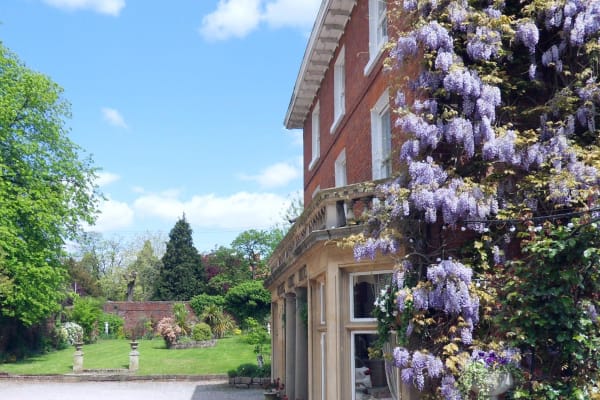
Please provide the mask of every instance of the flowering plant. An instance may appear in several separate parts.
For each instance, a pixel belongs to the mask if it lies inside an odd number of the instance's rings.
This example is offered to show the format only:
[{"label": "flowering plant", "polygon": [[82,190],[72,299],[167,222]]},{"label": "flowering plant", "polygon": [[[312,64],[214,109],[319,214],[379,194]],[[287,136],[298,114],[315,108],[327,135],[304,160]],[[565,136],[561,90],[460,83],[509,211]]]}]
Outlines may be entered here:
[{"label": "flowering plant", "polygon": [[177,324],[173,318],[169,317],[165,317],[158,322],[157,329],[158,333],[162,336],[168,349],[177,341],[177,340],[182,333],[181,327]]},{"label": "flowering plant", "polygon": [[83,329],[80,325],[74,322],[67,322],[62,325],[61,329],[62,331],[61,336],[66,337],[67,342],[71,345],[74,345],[75,343],[79,343],[83,342],[83,338],[84,334]]},{"label": "flowering plant", "polygon": [[462,0],[400,0],[389,2],[388,21],[397,28],[388,64],[395,93],[393,125],[401,131],[398,176],[378,187],[378,200],[369,211],[365,239],[354,248],[355,259],[374,259],[377,252],[402,258],[396,287],[380,296],[376,311],[380,334],[396,330],[398,338],[393,357],[404,381],[430,397],[456,400],[470,396],[471,386],[465,384],[468,374],[490,375],[494,371],[515,367],[514,363],[503,364],[486,353],[491,364],[470,357],[473,343],[487,343],[492,337],[511,341],[510,345],[536,355],[536,362],[525,359],[524,385],[514,391],[537,398],[582,398],[598,392],[599,355],[596,349],[600,339],[595,327],[600,283],[600,233],[594,225],[600,219],[600,142],[597,128],[600,124],[600,81],[597,65],[600,58],[600,2],[577,0],[470,1]]},{"label": "flowering plant", "polygon": [[[497,353],[495,350],[485,351],[477,349],[473,350],[471,357],[465,364],[458,379],[458,387],[461,393],[467,398],[470,391],[477,390],[477,399],[485,399],[489,398],[492,391],[497,384],[499,380],[504,379],[512,384],[512,376],[516,374],[520,357],[518,350],[509,348]],[[508,384],[504,389],[509,389]]]}]

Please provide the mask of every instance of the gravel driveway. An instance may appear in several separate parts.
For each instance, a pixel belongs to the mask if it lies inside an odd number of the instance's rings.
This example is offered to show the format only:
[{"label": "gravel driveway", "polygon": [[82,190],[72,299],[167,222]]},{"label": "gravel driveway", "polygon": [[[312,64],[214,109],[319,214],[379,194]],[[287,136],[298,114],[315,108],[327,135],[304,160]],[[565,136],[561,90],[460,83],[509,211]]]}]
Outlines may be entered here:
[{"label": "gravel driveway", "polygon": [[6,400],[141,400],[264,400],[263,389],[234,388],[223,382],[184,381],[170,382],[145,381],[107,382],[56,382],[25,380],[0,380],[0,399]]}]

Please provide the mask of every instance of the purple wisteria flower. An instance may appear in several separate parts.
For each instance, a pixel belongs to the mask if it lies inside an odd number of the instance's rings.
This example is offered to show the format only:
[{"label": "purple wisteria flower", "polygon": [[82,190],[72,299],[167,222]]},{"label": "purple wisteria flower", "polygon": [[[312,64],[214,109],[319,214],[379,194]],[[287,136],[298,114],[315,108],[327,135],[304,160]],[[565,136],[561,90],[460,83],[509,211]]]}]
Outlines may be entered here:
[{"label": "purple wisteria flower", "polygon": [[397,41],[396,45],[390,54],[392,57],[396,58],[398,65],[402,65],[405,59],[416,55],[417,51],[417,45],[416,38],[412,35],[408,35],[406,36],[401,36]]},{"label": "purple wisteria flower", "polygon": [[515,37],[517,41],[522,43],[528,49],[530,54],[534,54],[537,45],[539,41],[539,30],[537,26],[534,22],[530,21],[526,21],[518,25]]},{"label": "purple wisteria flower", "polygon": [[502,45],[500,32],[489,28],[485,26],[478,26],[474,34],[470,36],[467,45],[467,54],[474,60],[489,60],[495,57],[499,54]]},{"label": "purple wisteria flower", "polygon": [[453,375],[447,374],[443,376],[441,383],[441,394],[445,400],[462,400],[462,396],[456,385],[456,381]]},{"label": "purple wisteria flower", "polygon": [[469,15],[467,9],[468,5],[466,1],[462,0],[463,1],[455,1],[451,2],[448,6],[448,10],[449,18],[452,24],[453,29],[457,30],[462,31],[466,30],[466,22]]},{"label": "purple wisteria flower", "polygon": [[440,50],[451,51],[453,47],[453,41],[448,31],[436,21],[432,21],[421,27],[417,32],[417,38],[426,50]]}]

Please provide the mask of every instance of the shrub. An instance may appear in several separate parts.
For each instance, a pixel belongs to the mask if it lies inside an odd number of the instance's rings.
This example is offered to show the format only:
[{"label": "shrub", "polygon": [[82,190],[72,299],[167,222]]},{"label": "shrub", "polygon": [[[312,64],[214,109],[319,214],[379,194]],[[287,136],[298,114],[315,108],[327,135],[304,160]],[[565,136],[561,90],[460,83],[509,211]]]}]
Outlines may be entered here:
[{"label": "shrub", "polygon": [[102,316],[102,309],[100,300],[89,297],[83,297],[75,296],[73,306],[70,312],[70,320],[80,325],[83,329],[84,335],[83,340],[88,343],[95,342],[98,336],[98,322]]},{"label": "shrub", "polygon": [[271,304],[271,295],[269,291],[264,288],[262,281],[257,280],[255,281],[246,281],[230,289],[225,296],[226,306],[227,311],[231,312],[236,317],[238,321],[244,321],[249,317],[253,317],[262,322],[269,315]]},{"label": "shrub", "polygon": [[69,345],[74,345],[75,343],[79,343],[83,342],[84,334],[83,328],[78,324],[74,322],[65,322],[62,326],[63,333],[60,334],[66,338],[66,340]]},{"label": "shrub", "polygon": [[158,333],[162,336],[168,349],[177,341],[179,337],[182,333],[181,329],[175,322],[173,318],[169,317],[165,317],[158,322],[157,329]]},{"label": "shrub", "polygon": [[271,365],[269,362],[265,362],[262,367],[259,367],[258,373],[258,377],[270,377],[271,375]]},{"label": "shrub", "polygon": [[190,301],[190,306],[195,313],[195,314],[199,316],[204,313],[205,309],[209,306],[216,306],[222,308],[225,306],[225,297],[218,295],[210,295],[203,293],[193,297]]},{"label": "shrub", "polygon": [[[102,313],[99,322],[99,328],[102,332],[101,336],[111,338],[123,338],[123,333],[124,319],[118,315],[107,313]],[[105,332],[105,323],[108,323],[108,336]]]},{"label": "shrub", "polygon": [[249,328],[248,329],[244,339],[248,344],[255,346],[255,352],[258,354],[262,353],[262,345],[270,344],[270,337],[266,328],[260,324],[253,318],[250,317],[246,319],[245,325]]},{"label": "shrub", "polygon": [[188,317],[189,315],[188,309],[184,303],[175,303],[173,306],[173,311],[175,323],[179,326],[181,330],[183,335],[188,335],[189,331]]},{"label": "shrub", "polygon": [[205,308],[203,313],[200,315],[200,319],[208,324],[211,328],[216,338],[222,338],[228,333],[232,331],[236,328],[236,324],[232,317],[228,314],[224,312],[222,308],[215,305],[210,305]]},{"label": "shrub", "polygon": [[212,331],[210,327],[207,323],[201,322],[193,326],[192,331],[192,338],[196,341],[203,341],[210,340],[212,337]]},{"label": "shrub", "polygon": [[68,347],[70,343],[69,342],[68,333],[64,326],[56,325],[52,332],[52,338],[54,347],[58,350],[64,349]]},{"label": "shrub", "polygon": [[257,365],[249,363],[245,363],[247,364],[241,364],[237,369],[237,376],[246,377],[258,377],[259,369]]}]

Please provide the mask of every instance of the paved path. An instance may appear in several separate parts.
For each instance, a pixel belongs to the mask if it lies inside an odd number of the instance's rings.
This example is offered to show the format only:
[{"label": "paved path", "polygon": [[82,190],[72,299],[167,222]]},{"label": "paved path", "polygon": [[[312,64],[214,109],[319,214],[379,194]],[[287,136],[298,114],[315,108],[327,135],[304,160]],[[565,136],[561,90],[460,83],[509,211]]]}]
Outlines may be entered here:
[{"label": "paved path", "polygon": [[260,400],[264,399],[262,389],[233,388],[223,382],[207,381],[192,382],[188,381],[168,382],[146,381],[112,382],[56,382],[25,380],[0,380],[0,399],[5,400]]}]

